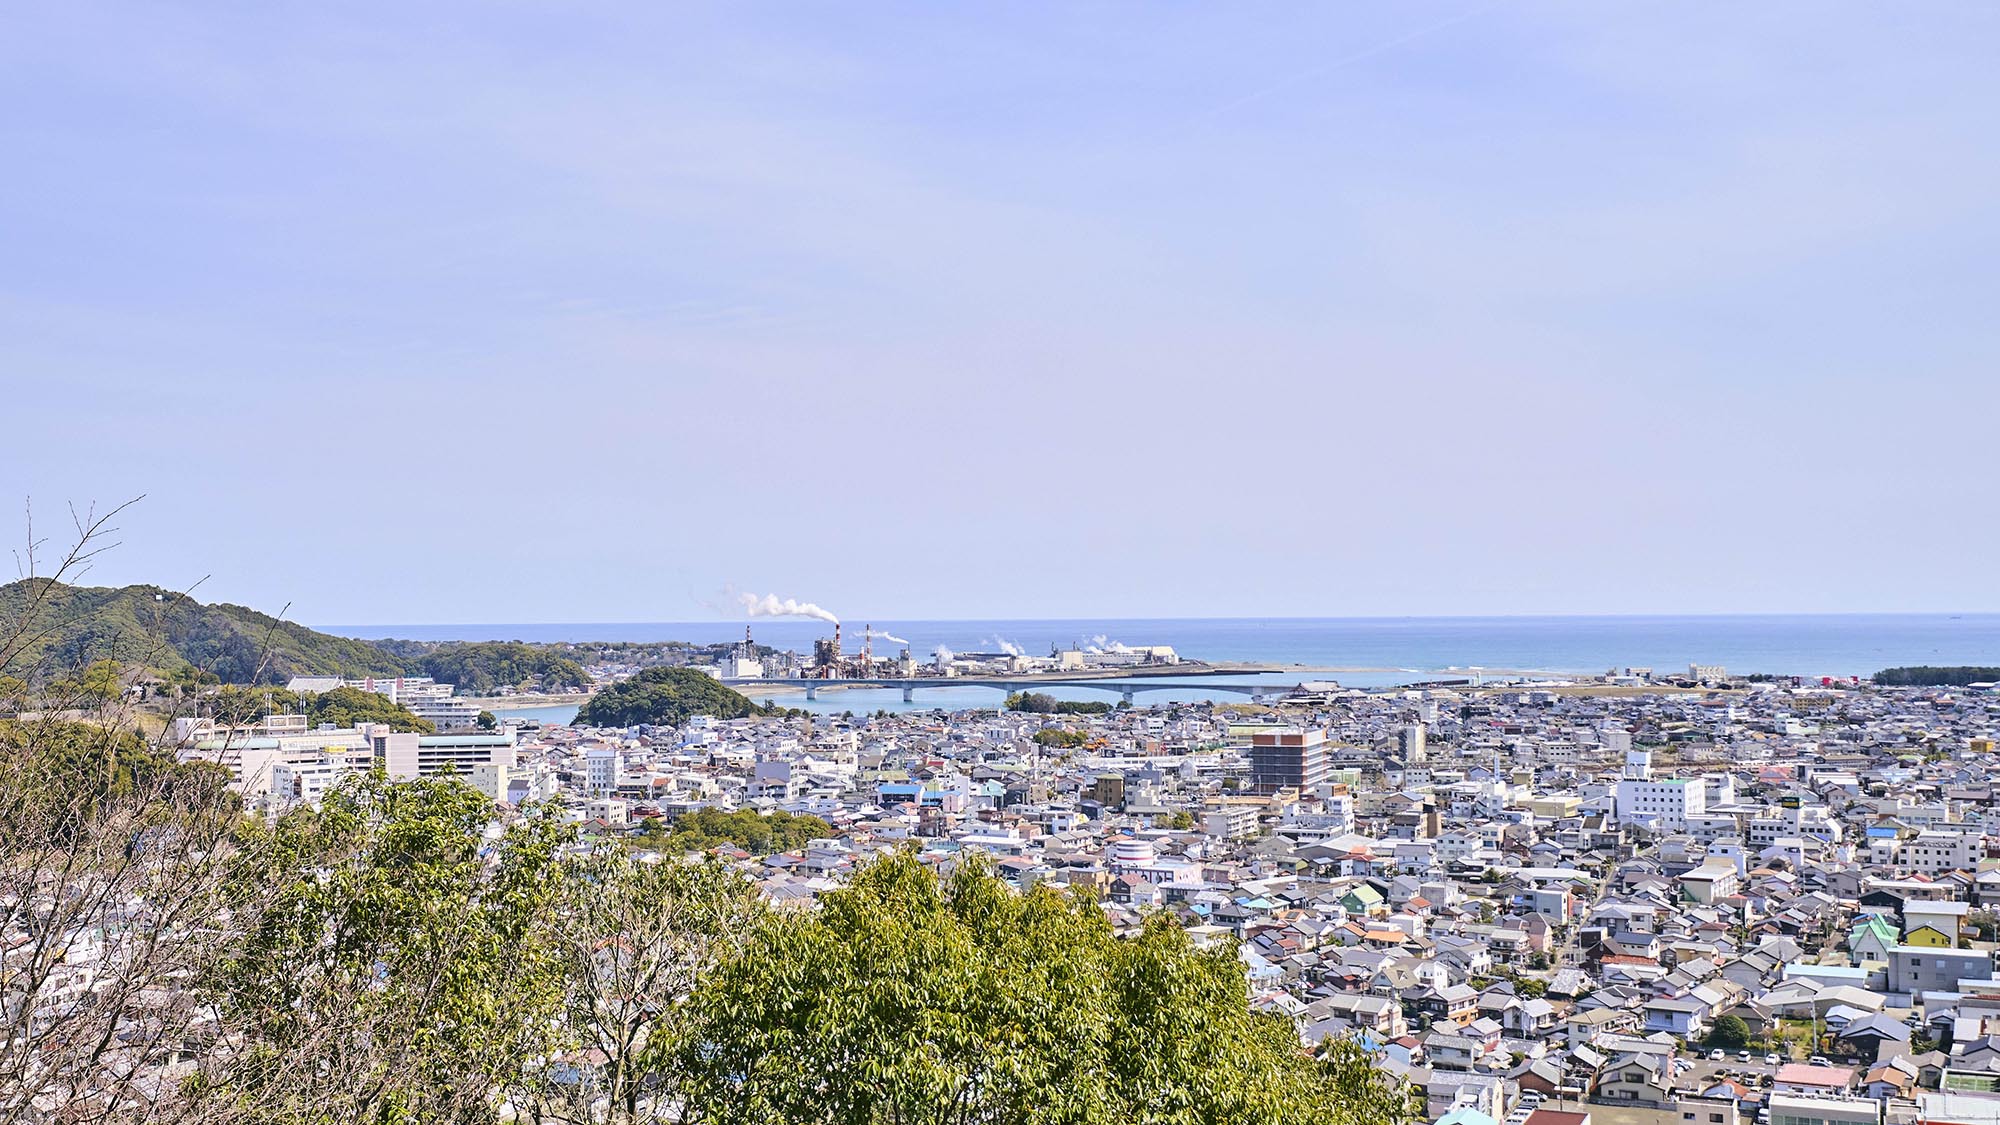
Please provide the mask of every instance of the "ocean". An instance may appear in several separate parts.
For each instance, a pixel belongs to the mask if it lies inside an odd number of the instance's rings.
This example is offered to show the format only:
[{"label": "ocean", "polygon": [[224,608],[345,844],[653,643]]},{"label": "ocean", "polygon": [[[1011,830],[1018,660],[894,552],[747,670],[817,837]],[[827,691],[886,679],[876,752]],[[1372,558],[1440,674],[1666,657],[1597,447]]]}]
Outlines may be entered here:
[{"label": "ocean", "polygon": [[[1609,616],[928,621],[874,622],[876,654],[891,655],[904,646],[922,661],[942,646],[958,653],[1017,650],[1037,655],[1072,646],[1170,645],[1186,659],[1291,664],[1339,671],[1305,673],[1289,679],[1332,679],[1351,686],[1374,687],[1461,676],[1476,667],[1490,675],[1591,673],[1628,665],[1674,671],[1693,663],[1725,666],[1730,672],[1862,678],[1890,665],[2000,664],[2000,614],[1857,614],[1851,615]],[[706,622],[319,626],[326,632],[366,639],[572,641],[725,641],[742,639],[745,621]],[[900,691],[828,691],[809,704],[796,692],[768,695],[781,704],[825,712],[992,707],[999,693],[975,687],[920,690],[913,704],[903,704]],[[757,642],[804,652],[832,627],[812,620],[758,619],[748,622]],[[1144,703],[1243,697],[1188,688],[1139,695]],[[514,714],[561,723],[574,708],[539,708]],[[843,624],[843,641],[849,653],[859,649],[864,622]],[[1075,699],[1114,699],[1100,690],[1051,691]],[[1289,682],[1286,676],[1240,677],[1227,682]]]}]

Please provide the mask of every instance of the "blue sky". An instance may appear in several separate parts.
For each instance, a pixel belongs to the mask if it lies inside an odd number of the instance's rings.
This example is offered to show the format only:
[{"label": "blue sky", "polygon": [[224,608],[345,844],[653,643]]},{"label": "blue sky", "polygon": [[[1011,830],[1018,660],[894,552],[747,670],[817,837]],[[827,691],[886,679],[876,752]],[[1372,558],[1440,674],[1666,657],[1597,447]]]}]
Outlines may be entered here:
[{"label": "blue sky", "polygon": [[854,618],[1935,610],[2000,610],[1993,591],[1996,250],[2000,252],[2000,11],[1954,4],[861,5],[81,3],[12,9],[0,27],[0,376],[7,404],[0,481],[41,510],[147,494],[90,580],[178,585],[317,622],[684,620],[727,612],[729,588],[811,600]]}]

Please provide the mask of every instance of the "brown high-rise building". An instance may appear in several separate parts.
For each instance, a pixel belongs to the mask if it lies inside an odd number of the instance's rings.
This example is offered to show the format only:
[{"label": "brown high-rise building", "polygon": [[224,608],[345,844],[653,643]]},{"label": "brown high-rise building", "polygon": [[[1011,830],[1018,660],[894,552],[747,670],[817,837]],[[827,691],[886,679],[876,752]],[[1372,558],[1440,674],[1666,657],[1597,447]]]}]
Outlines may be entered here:
[{"label": "brown high-rise building", "polygon": [[1269,795],[1284,789],[1307,791],[1326,783],[1330,776],[1330,766],[1324,731],[1280,730],[1254,733],[1250,754],[1253,787],[1256,793]]}]

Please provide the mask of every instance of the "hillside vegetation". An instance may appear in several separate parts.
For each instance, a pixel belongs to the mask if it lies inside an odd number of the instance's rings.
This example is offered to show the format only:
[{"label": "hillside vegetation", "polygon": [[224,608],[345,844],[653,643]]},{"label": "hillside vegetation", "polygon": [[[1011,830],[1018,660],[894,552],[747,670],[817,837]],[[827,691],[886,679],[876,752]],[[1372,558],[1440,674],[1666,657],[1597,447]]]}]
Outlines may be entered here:
[{"label": "hillside vegetation", "polygon": [[414,673],[456,685],[459,694],[488,695],[501,688],[548,691],[588,688],[593,681],[579,662],[548,647],[517,642],[427,642],[384,639],[373,644],[402,662]]},{"label": "hillside vegetation", "polygon": [[116,588],[70,586],[43,579],[27,579],[0,586],[0,629],[11,634],[14,623],[26,622],[23,649],[11,663],[19,668],[81,668],[104,658],[170,675],[191,667],[227,683],[279,684],[296,675],[391,676],[407,671],[399,659],[364,641],[332,636],[239,605],[202,603],[186,595],[155,586],[139,585]]},{"label": "hillside vegetation", "polygon": [[17,623],[24,623],[22,652],[7,654],[10,668],[75,669],[106,660],[172,678],[244,685],[282,685],[295,676],[383,677],[418,674],[456,685],[462,694],[488,694],[502,687],[552,691],[589,688],[592,680],[579,661],[550,647],[513,642],[466,642],[366,641],[323,633],[246,607],[229,604],[205,604],[183,594],[148,584],[114,588],[72,586],[35,578],[0,586],[0,635],[13,635]]},{"label": "hillside vegetation", "polygon": [[383,723],[400,732],[434,733],[436,726],[383,695],[345,686],[324,692],[294,692],[274,686],[226,686],[216,690],[206,701],[207,712],[223,723],[248,724],[273,714],[306,714],[310,725],[330,724],[339,727],[353,727],[363,723]]},{"label": "hillside vegetation", "polygon": [[573,721],[576,726],[623,727],[645,724],[674,726],[699,713],[722,718],[741,718],[761,710],[746,697],[706,674],[689,668],[660,667],[648,669],[599,691],[583,705]]}]

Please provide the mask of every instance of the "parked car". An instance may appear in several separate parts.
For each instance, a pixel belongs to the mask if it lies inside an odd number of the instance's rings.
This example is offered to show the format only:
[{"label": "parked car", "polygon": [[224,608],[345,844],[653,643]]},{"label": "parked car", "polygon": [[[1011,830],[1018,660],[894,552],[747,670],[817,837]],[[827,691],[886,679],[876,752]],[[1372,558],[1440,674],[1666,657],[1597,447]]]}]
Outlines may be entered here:
[{"label": "parked car", "polygon": [[1726,1053],[1722,1048],[1711,1049],[1707,1056],[1710,1061],[1719,1061],[1726,1058]]},{"label": "parked car", "polygon": [[1776,1066],[1780,1065],[1782,1060],[1779,1055],[1772,1053],[1764,1056],[1764,1063],[1769,1066]]},{"label": "parked car", "polygon": [[1749,1050],[1745,1049],[1738,1052],[1738,1057],[1739,1061],[1747,1063],[1751,1060],[1751,1054]]},{"label": "parked car", "polygon": [[1814,1055],[1809,1058],[1810,1064],[1817,1066],[1828,1066],[1832,1065],[1830,1061],[1826,1056],[1818,1055]]}]

